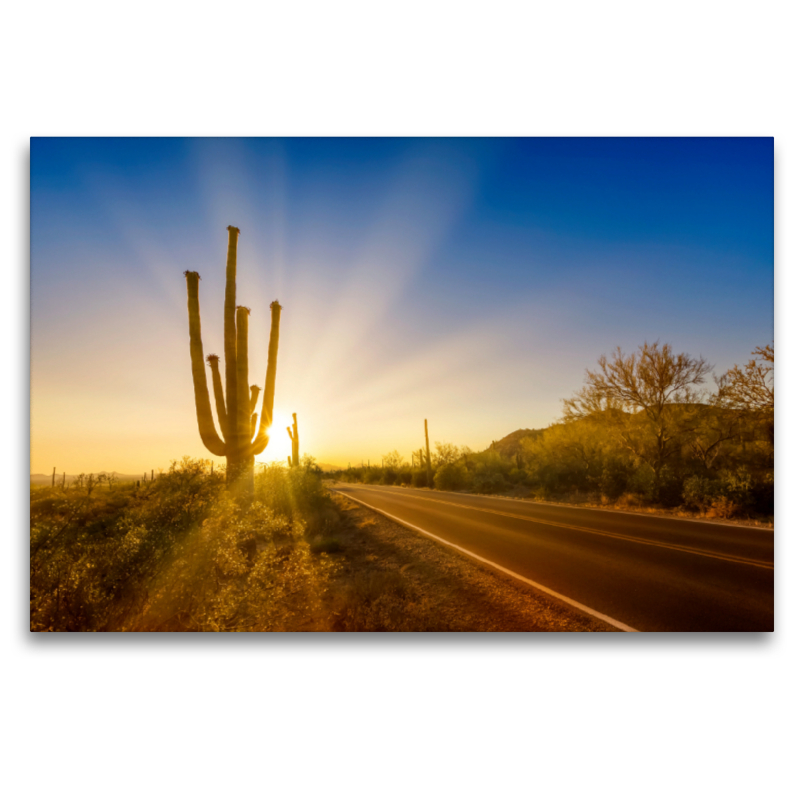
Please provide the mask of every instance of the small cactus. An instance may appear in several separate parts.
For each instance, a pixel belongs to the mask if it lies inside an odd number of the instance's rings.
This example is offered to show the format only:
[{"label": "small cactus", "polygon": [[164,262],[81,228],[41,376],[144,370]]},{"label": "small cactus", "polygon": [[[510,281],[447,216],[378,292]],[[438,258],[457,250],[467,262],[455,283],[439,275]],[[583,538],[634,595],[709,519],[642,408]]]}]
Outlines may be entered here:
[{"label": "small cactus", "polygon": [[287,432],[292,442],[292,454],[290,460],[290,466],[299,467],[299,442],[297,418],[297,414],[293,412],[293,424],[291,427],[287,427]]}]

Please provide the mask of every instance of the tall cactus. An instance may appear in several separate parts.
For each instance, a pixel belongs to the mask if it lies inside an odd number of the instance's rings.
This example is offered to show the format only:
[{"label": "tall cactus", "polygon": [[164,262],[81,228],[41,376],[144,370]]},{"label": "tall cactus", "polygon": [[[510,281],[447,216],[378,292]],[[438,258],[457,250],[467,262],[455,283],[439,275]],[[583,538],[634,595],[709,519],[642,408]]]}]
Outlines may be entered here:
[{"label": "tall cactus", "polygon": [[254,489],[254,457],[263,452],[269,441],[269,429],[272,423],[281,307],[277,300],[271,304],[271,323],[265,386],[262,400],[260,420],[256,411],[259,387],[248,385],[248,333],[250,309],[236,305],[236,270],[239,229],[229,225],[224,308],[224,338],[225,382],[224,389],[219,367],[219,356],[212,354],[206,358],[212,375],[212,383],[221,436],[217,433],[213,417],[203,356],[199,303],[199,273],[190,271],[184,273],[187,283],[191,362],[198,427],[203,444],[214,455],[226,458],[228,488],[247,498],[252,497]]},{"label": "tall cactus", "polygon": [[299,467],[299,442],[297,418],[297,414],[293,412],[293,424],[291,427],[287,427],[287,432],[292,442],[292,453],[290,461],[290,466]]}]

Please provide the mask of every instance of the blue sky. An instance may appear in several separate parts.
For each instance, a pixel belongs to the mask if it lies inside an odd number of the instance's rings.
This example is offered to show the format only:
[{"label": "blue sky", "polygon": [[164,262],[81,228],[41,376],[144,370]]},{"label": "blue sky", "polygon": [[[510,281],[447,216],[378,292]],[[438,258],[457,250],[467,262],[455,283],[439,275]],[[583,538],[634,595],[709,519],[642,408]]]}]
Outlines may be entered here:
[{"label": "blue sky", "polygon": [[[421,444],[423,418],[428,417],[433,439],[480,448],[520,427],[544,427],[559,418],[560,400],[581,387],[584,370],[619,344],[627,351],[655,338],[712,362],[718,375],[773,338],[773,139],[309,139],[33,139],[31,147],[32,471],[137,471],[167,466],[171,457],[205,456],[194,421],[183,270],[200,271],[204,349],[221,353],[226,225],[240,226],[238,301],[251,307],[251,374],[265,371],[269,301],[279,297],[284,309],[275,404],[281,420],[297,411],[305,451],[328,463],[375,459],[395,448],[407,455]],[[283,460],[289,446],[279,428],[263,457]]]}]

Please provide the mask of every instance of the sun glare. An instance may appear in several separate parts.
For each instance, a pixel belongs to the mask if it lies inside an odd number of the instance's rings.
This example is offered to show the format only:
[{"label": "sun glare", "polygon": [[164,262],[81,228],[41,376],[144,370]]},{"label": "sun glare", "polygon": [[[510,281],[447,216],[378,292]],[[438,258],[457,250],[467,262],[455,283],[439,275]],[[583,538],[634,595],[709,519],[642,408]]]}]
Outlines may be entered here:
[{"label": "sun glare", "polygon": [[291,443],[286,429],[292,424],[292,414],[276,408],[273,415],[273,424],[269,430],[270,440],[264,452],[255,460],[259,463],[268,463],[276,461],[285,463],[291,454]]}]

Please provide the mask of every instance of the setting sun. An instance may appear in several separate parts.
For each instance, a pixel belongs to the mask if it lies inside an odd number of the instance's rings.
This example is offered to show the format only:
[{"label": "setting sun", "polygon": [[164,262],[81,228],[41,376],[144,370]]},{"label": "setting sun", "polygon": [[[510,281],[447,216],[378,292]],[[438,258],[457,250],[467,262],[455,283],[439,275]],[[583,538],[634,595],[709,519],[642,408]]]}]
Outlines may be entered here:
[{"label": "setting sun", "polygon": [[[286,429],[292,425],[292,418],[291,414],[277,407],[273,415],[273,424],[269,431],[270,440],[264,452],[256,458],[256,463],[262,463],[280,462],[285,464],[292,451],[291,442]],[[300,452],[302,457],[303,451],[303,446],[301,440]]]}]

